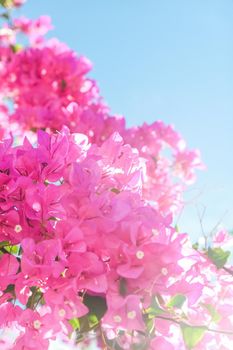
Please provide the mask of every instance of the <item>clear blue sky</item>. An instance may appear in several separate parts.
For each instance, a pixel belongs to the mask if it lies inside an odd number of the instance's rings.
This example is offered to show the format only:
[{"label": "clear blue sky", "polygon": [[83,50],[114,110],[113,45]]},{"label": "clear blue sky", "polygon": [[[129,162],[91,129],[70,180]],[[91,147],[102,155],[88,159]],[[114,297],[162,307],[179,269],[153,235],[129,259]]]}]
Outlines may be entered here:
[{"label": "clear blue sky", "polygon": [[55,28],[52,34],[80,53],[85,54],[94,64],[93,77],[97,79],[103,95],[114,113],[124,114],[129,125],[161,119],[168,123],[173,123],[192,147],[200,149],[208,170],[199,174],[198,181],[189,195],[189,199],[196,197],[186,208],[180,220],[181,228],[189,231],[194,236],[200,235],[201,231],[196,206],[200,211],[206,206],[206,213],[203,219],[204,228],[207,233],[224,215],[223,224],[229,228],[233,228],[233,156],[233,38],[233,0],[79,0],[42,0],[38,1],[28,0],[28,4],[19,12],[34,18],[42,14],[48,14],[52,17]]}]

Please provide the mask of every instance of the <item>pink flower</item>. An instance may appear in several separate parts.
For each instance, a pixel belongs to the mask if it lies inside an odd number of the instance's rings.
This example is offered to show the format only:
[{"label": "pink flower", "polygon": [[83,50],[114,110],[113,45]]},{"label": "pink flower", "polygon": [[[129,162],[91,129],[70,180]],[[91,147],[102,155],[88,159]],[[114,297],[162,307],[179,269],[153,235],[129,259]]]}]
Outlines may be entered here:
[{"label": "pink flower", "polygon": [[175,156],[174,173],[177,176],[183,178],[186,183],[190,184],[194,182],[196,178],[194,170],[197,169],[203,169],[205,168],[203,163],[201,162],[200,157],[200,152],[197,150],[193,151],[185,150],[186,151],[177,152]]},{"label": "pink flower", "polygon": [[[33,45],[39,41],[47,32],[53,28],[50,17],[48,16],[40,16],[39,18],[35,20],[31,20],[27,18],[23,17],[14,19],[14,20],[13,24],[15,29],[22,32],[28,36],[30,40],[31,45]],[[15,6],[19,6],[22,5],[22,1],[18,0],[15,1]]]},{"label": "pink flower", "polygon": [[136,295],[128,295],[125,299],[123,298],[116,300],[117,302],[109,296],[107,298],[108,306],[108,310],[104,317],[103,323],[107,325],[111,326],[117,329],[136,330],[144,330],[145,326],[142,317],[140,307],[140,297]]},{"label": "pink flower", "polygon": [[21,6],[27,1],[25,0],[13,0],[14,6],[17,7]]},{"label": "pink flower", "polygon": [[[179,324],[199,327],[212,326],[220,333],[213,335],[205,334],[196,347],[202,350],[211,344],[226,349],[229,337],[220,331],[232,329],[232,295],[231,268],[219,269],[209,261],[206,251],[193,250],[186,234],[179,233],[173,227],[173,216],[182,206],[182,195],[187,185],[195,180],[195,170],[203,167],[198,150],[188,150],[184,141],[174,128],[160,121],[127,129],[124,117],[111,115],[110,110],[103,101],[96,82],[88,76],[92,66],[87,58],[77,55],[64,44],[55,39],[45,40],[45,34],[52,28],[49,16],[42,16],[36,20],[18,18],[0,30],[1,41],[0,46],[0,122],[0,269],[0,327],[16,326],[20,334],[14,345],[14,349],[48,349],[49,341],[61,334],[65,339],[72,336],[73,328],[78,328],[75,334],[81,336],[89,323],[98,319],[97,336],[100,328],[103,333],[98,341],[101,347],[104,340],[110,343],[115,342],[125,349],[143,346],[151,349],[184,350],[186,347]],[[230,244],[231,240],[223,229],[214,236],[214,247]],[[28,46],[18,48],[17,42],[19,33],[27,35],[29,42]],[[103,305],[99,316],[97,305],[88,305],[88,299],[101,300]],[[20,6],[23,1],[12,1],[10,5]]]},{"label": "pink flower", "polygon": [[32,239],[28,238],[23,240],[21,244],[23,251],[23,255],[21,264],[23,275],[36,276],[43,278],[46,278],[50,276],[59,277],[65,268],[65,259],[62,252],[61,242],[58,240],[45,240],[37,244]]}]

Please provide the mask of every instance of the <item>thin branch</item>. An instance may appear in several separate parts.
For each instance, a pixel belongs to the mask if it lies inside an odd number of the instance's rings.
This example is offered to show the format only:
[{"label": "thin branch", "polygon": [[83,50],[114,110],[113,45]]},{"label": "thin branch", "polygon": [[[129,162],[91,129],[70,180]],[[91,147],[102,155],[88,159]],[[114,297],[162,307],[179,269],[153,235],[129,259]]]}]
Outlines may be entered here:
[{"label": "thin branch", "polygon": [[205,215],[206,211],[206,206],[203,207],[202,214],[200,212],[198,206],[196,206],[197,213],[199,220],[202,233],[202,234],[205,239],[205,249],[207,249],[208,243],[208,238],[205,232],[203,224],[203,219]]},{"label": "thin branch", "polygon": [[[233,335],[233,332],[229,331],[213,329],[208,327],[209,326],[203,325],[198,325],[192,327],[198,327],[207,329],[206,330],[206,331],[218,333],[223,334],[229,335]],[[179,321],[175,319],[169,317],[163,316],[159,315],[161,316],[156,316],[156,318],[165,319],[163,320],[168,320],[177,324],[182,327],[182,326],[191,327],[190,325],[182,321]]]},{"label": "thin branch", "polygon": [[226,210],[220,218],[212,229],[210,233],[209,232],[210,237],[212,237],[218,227],[223,221],[223,220],[225,217],[229,212],[229,210]]},{"label": "thin branch", "polygon": [[223,267],[223,271],[224,270],[232,276],[233,276],[233,270],[229,269],[231,268]]}]

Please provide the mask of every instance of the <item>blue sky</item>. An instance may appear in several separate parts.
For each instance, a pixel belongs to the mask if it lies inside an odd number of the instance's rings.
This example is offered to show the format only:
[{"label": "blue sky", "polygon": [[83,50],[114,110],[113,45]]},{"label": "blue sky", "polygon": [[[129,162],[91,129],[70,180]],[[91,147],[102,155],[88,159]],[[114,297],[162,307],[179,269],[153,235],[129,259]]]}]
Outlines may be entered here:
[{"label": "blue sky", "polygon": [[48,14],[52,17],[55,29],[51,34],[65,42],[76,51],[87,56],[94,64],[92,75],[98,81],[102,94],[114,113],[123,114],[126,118],[128,125],[139,124],[160,119],[175,126],[191,147],[200,149],[208,170],[199,174],[197,183],[187,194],[188,203],[179,221],[181,229],[188,231],[195,237],[202,233],[197,212],[198,207],[200,214],[206,208],[203,220],[204,229],[207,234],[219,220],[228,228],[233,228],[233,161],[232,157],[233,143],[233,0],[96,0],[36,1],[28,0],[27,4],[20,10],[21,14],[35,18],[42,14]]}]

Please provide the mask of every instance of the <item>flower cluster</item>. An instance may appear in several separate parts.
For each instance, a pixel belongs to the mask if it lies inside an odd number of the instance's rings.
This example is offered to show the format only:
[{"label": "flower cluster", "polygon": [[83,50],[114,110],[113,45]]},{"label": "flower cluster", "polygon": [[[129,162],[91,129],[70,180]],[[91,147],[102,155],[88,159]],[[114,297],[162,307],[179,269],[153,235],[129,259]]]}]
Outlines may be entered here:
[{"label": "flower cluster", "polygon": [[[44,15],[37,20],[22,18],[13,20],[0,30],[0,137],[0,297],[0,329],[13,329],[16,337],[10,345],[2,336],[1,345],[4,349],[27,350],[46,350],[53,339],[60,337],[67,342],[74,334],[74,342],[88,343],[94,333],[100,349],[144,349],[159,350],[214,349],[229,350],[232,336],[232,303],[233,291],[231,266],[226,265],[230,253],[221,248],[231,240],[225,231],[218,232],[211,247],[193,247],[187,235],[173,227],[173,216],[182,204],[182,194],[186,185],[195,181],[195,169],[203,167],[198,151],[188,150],[180,135],[161,121],[135,128],[126,128],[124,118],[112,115],[100,96],[96,82],[87,77],[92,65],[85,57],[79,56],[56,39],[46,40],[44,36],[51,27],[50,19]],[[29,46],[24,47],[17,44],[18,32],[29,36]],[[24,1],[14,1],[11,5],[17,6]]]},{"label": "flower cluster", "polygon": [[[100,146],[89,144],[86,136],[82,134],[70,134],[65,128],[59,133],[50,135],[42,131],[38,131],[38,140],[36,148],[26,138],[22,146],[12,147],[12,140],[6,140],[1,145],[1,191],[0,195],[1,209],[1,248],[0,271],[2,278],[0,284],[2,293],[1,300],[1,326],[7,326],[15,320],[20,328],[20,335],[16,342],[15,349],[26,347],[30,349],[38,348],[38,343],[42,338],[41,349],[47,347],[49,338],[63,332],[68,335],[71,330],[70,322],[86,315],[90,317],[96,302],[102,302],[102,306],[96,317],[103,312],[101,323],[102,331],[106,333],[106,342],[116,338],[120,343],[125,341],[126,334],[118,339],[119,330],[136,331],[135,339],[142,342],[142,335],[151,320],[155,323],[156,332],[161,333],[161,338],[143,339],[153,350],[154,342],[165,341],[169,327],[181,317],[180,309],[186,301],[186,323],[202,325],[203,329],[211,322],[212,313],[220,314],[217,307],[212,309],[212,302],[215,297],[221,311],[221,298],[218,293],[232,293],[232,286],[224,274],[217,274],[213,265],[208,263],[207,258],[200,258],[199,253],[192,250],[186,235],[176,232],[171,225],[171,217],[162,215],[142,199],[142,186],[144,165],[141,161],[136,150],[125,144],[119,134],[115,133]],[[220,280],[225,289],[213,293],[210,276],[212,272]],[[226,312],[223,323],[230,323],[230,313],[226,319]],[[165,331],[162,326],[165,318],[167,327]],[[227,307],[225,295],[223,308]],[[203,308],[207,308],[207,313],[203,313]],[[90,311],[88,305],[92,300]],[[33,343],[28,345],[28,339]]]},{"label": "flower cluster", "polygon": [[[9,120],[11,127],[15,134],[23,135],[25,131],[35,131],[39,129],[45,129],[49,132],[59,131],[64,124],[73,132],[85,133],[89,138],[90,142],[100,146],[114,132],[119,132],[125,142],[138,149],[140,155],[146,162],[146,172],[143,185],[144,198],[154,203],[155,207],[164,213],[175,212],[182,206],[182,194],[186,184],[191,183],[195,180],[194,171],[199,168],[203,168],[198,151],[194,150],[188,150],[183,139],[171,126],[167,126],[159,120],[151,125],[144,124],[140,127],[126,129],[124,117],[111,115],[109,109],[104,103],[99,93],[98,87],[95,81],[87,76],[91,69],[91,63],[87,58],[78,55],[56,39],[47,40],[43,37],[52,26],[48,16],[43,16],[36,20],[31,20],[24,18],[14,19],[12,27],[7,29],[16,35],[19,31],[29,37],[30,46],[25,48],[15,45],[0,45],[1,63],[0,78],[2,83],[0,93],[5,99],[10,100]],[[9,107],[9,102],[1,107]]]}]

